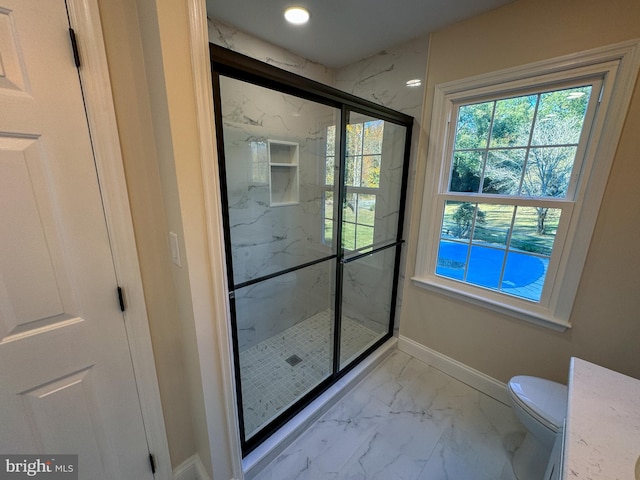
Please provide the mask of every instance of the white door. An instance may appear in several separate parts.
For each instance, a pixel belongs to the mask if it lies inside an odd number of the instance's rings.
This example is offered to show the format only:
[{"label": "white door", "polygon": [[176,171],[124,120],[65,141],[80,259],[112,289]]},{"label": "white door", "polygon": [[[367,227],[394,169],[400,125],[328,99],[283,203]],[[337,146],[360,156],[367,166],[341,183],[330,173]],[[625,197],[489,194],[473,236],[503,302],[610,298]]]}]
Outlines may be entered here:
[{"label": "white door", "polygon": [[0,454],[79,454],[79,479],[120,480],[152,479],[145,434],[125,327],[116,294],[117,286],[78,76],[70,46],[65,0],[0,0]]}]

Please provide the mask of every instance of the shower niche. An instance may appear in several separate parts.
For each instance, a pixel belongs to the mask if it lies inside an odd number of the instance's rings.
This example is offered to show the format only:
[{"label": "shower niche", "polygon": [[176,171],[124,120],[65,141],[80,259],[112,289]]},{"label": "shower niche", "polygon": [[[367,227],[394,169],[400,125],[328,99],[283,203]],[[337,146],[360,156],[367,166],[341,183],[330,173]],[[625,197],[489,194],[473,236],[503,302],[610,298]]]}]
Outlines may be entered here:
[{"label": "shower niche", "polygon": [[270,206],[283,206],[299,204],[299,189],[298,166],[299,144],[295,142],[282,141],[269,139],[267,142],[268,147],[269,175]]},{"label": "shower niche", "polygon": [[245,456],[297,413],[392,336],[395,311],[412,118],[217,46],[210,45],[231,323],[241,443]]}]

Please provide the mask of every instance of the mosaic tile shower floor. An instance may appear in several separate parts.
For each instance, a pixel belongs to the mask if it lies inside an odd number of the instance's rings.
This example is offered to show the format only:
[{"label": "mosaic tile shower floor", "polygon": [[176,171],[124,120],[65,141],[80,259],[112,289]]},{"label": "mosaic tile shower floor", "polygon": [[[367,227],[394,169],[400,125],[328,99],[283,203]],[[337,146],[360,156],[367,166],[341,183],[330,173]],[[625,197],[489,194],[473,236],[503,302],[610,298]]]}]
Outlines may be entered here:
[{"label": "mosaic tile shower floor", "polygon": [[[240,353],[240,362],[242,382],[243,409],[246,437],[250,438],[258,429],[275,418],[281,412],[331,374],[332,364],[333,313],[327,309]],[[346,364],[384,335],[373,331],[354,320],[343,316],[341,336],[341,366]],[[292,365],[286,360],[295,355],[302,360]]]}]

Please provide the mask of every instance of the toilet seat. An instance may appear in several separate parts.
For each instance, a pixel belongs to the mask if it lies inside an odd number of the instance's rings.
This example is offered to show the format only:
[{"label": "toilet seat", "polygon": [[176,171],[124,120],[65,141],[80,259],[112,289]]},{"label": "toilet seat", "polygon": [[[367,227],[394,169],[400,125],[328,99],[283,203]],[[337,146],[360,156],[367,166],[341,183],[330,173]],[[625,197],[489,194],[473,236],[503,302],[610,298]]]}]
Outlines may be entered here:
[{"label": "toilet seat", "polygon": [[540,378],[528,376],[516,376],[509,381],[508,388],[510,395],[515,403],[536,420],[551,431],[556,432],[560,429],[566,416],[567,400],[567,386],[548,380]]}]

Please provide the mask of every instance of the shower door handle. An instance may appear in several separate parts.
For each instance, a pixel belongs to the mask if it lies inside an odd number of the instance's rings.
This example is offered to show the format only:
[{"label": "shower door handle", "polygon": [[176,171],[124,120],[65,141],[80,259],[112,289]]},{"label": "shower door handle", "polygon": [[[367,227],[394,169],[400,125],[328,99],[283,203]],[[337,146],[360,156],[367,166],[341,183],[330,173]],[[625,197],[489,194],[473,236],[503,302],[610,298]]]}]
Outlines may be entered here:
[{"label": "shower door handle", "polygon": [[384,250],[398,246],[406,242],[404,240],[399,240],[390,244],[379,247],[374,248],[370,251],[361,253],[348,258],[341,258],[340,261],[341,264],[346,264],[360,259],[374,254]]}]

